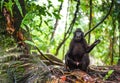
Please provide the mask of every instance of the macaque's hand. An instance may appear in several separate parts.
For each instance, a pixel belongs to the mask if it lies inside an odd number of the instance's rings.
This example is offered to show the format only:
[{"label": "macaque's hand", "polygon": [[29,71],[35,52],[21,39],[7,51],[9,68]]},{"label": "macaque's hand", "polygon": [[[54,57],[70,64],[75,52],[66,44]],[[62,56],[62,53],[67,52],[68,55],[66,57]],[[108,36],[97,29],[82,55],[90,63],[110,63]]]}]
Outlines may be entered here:
[{"label": "macaque's hand", "polygon": [[76,64],[77,66],[81,63],[75,61],[74,60],[74,64]]},{"label": "macaque's hand", "polygon": [[95,40],[94,44],[96,45],[101,42],[100,41],[99,39],[98,39],[99,40]]}]

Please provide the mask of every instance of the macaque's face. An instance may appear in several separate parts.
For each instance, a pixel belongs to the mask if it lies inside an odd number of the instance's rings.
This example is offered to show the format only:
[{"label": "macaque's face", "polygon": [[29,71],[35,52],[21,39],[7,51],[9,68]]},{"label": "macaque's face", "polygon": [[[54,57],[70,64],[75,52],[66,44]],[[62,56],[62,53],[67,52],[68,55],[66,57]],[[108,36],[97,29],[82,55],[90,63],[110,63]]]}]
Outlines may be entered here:
[{"label": "macaque's face", "polygon": [[79,41],[84,37],[84,33],[79,29],[77,29],[74,33],[74,40]]}]

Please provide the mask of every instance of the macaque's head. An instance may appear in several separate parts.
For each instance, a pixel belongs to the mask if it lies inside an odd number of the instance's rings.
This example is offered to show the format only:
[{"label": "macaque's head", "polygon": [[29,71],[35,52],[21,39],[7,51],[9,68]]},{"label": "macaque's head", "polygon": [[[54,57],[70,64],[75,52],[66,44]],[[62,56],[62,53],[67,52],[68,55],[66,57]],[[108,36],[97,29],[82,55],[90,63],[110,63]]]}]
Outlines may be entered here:
[{"label": "macaque's head", "polygon": [[80,27],[79,29],[78,27],[74,33],[74,40],[77,41],[81,41],[82,38],[83,40],[84,34],[81,30]]}]

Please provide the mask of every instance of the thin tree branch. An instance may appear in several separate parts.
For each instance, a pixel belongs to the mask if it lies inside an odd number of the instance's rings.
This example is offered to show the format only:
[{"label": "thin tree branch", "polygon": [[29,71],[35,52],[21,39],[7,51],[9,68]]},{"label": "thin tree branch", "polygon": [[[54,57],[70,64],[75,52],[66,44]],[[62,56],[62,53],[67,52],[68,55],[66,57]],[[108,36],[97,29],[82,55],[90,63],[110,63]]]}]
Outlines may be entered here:
[{"label": "thin tree branch", "polygon": [[[53,38],[58,25],[59,19],[56,19],[56,21],[54,25],[54,30],[51,36],[51,41]],[[62,8],[63,2],[61,2],[58,12],[59,15]]]},{"label": "thin tree branch", "polygon": [[104,21],[109,15],[111,11],[114,4],[114,0],[110,0],[112,1],[111,4],[110,8],[107,14],[106,13],[106,17],[105,15],[104,18],[91,29],[86,33],[85,33],[84,37],[86,37],[86,35],[92,31],[97,27],[103,22],[104,22]]},{"label": "thin tree branch", "polygon": [[[65,32],[65,36],[62,41],[58,46],[56,50],[55,56],[56,55],[57,55],[59,51],[59,50],[64,43],[69,37],[71,33],[76,20],[78,11],[79,11],[80,0],[78,0],[77,3],[76,7],[76,11],[75,11],[73,20],[72,20],[70,25],[66,33]],[[67,36],[67,34],[68,34],[68,35]]]},{"label": "thin tree branch", "polygon": [[115,32],[116,26],[115,21],[116,21],[113,17],[112,19],[112,23],[113,25],[112,32],[113,30],[112,34],[113,38],[112,39],[112,46],[110,52],[111,50],[111,65],[113,65],[114,59],[114,50],[115,38]]},{"label": "thin tree branch", "polygon": [[[92,0],[90,0],[90,13],[89,22],[90,20],[89,25],[89,31],[91,29],[92,19]],[[90,44],[90,40],[91,36],[89,32],[88,37],[88,44]]]}]

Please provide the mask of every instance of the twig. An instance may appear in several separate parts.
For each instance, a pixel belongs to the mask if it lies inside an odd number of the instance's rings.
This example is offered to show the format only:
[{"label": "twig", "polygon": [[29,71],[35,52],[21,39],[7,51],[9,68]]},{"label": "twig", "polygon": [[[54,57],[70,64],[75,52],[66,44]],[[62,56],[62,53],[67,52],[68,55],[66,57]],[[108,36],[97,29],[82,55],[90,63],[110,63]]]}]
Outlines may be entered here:
[{"label": "twig", "polygon": [[[56,19],[56,21],[54,25],[54,30],[51,36],[51,41],[53,38],[58,24],[59,19]],[[61,2],[58,12],[59,15],[62,8],[63,2]]]},{"label": "twig", "polygon": [[[89,21],[90,19],[89,26],[89,31],[91,29],[92,19],[92,0],[90,0],[90,16]],[[90,39],[91,37],[89,32],[88,37],[88,44],[90,44]]]},{"label": "twig", "polygon": [[107,14],[106,13],[106,17],[105,15],[104,18],[91,29],[86,33],[85,33],[84,37],[86,37],[86,35],[92,31],[97,27],[103,22],[104,22],[104,21],[109,15],[111,11],[114,4],[114,0],[112,0],[110,8]]},{"label": "twig", "polygon": [[42,23],[42,16],[40,16],[40,20],[41,20],[39,25],[39,29],[41,27]]}]

